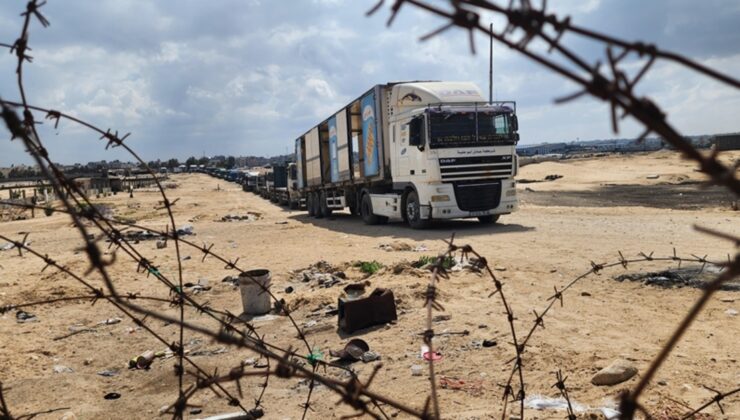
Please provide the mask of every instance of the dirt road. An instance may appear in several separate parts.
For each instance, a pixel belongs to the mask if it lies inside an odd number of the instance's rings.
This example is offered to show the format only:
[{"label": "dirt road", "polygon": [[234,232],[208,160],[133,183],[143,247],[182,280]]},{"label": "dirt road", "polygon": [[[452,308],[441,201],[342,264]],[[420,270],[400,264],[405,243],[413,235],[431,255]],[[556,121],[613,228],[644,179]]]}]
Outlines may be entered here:
[{"label": "dirt road", "polygon": [[[708,196],[688,206],[674,206],[662,196],[658,182],[685,183],[702,179],[689,164],[668,153],[533,165],[522,168],[521,178],[537,179],[555,173],[565,176],[555,181],[520,185],[522,208],[489,227],[470,221],[450,221],[419,232],[398,223],[366,227],[359,219],[340,212],[330,219],[311,219],[303,212],[285,210],[231,184],[198,174],[173,176],[179,188],[168,190],[171,199],[180,198],[173,210],[180,226],[191,224],[196,235],[187,238],[199,244],[215,244],[213,250],[247,268],[270,268],[274,292],[293,306],[298,323],[309,326],[308,342],[328,359],[328,350],[342,347],[350,336],[336,331],[336,316],[308,317],[322,305],[335,305],[342,286],[327,288],[303,282],[291,273],[322,260],[344,269],[351,282],[365,277],[350,261],[378,261],[387,267],[440,253],[453,232],[458,243],[470,243],[493,264],[515,313],[518,332],[526,331],[554,291],[597,263],[618,261],[620,251],[628,258],[641,253],[696,255],[722,260],[733,250],[732,244],[695,232],[695,224],[740,235],[740,213]],[[15,415],[54,408],[66,408],[40,418],[58,418],[71,411],[79,418],[151,418],[177,398],[177,380],[173,373],[174,359],[156,359],[150,370],[127,370],[128,359],[146,351],[166,348],[128,320],[112,325],[95,325],[105,319],[122,316],[107,303],[61,303],[25,308],[38,317],[38,322],[17,323],[15,310],[0,316],[0,376],[9,408]],[[700,291],[693,289],[665,289],[612,280],[614,276],[632,271],[665,269],[672,265],[656,262],[609,269],[578,282],[546,318],[544,330],[537,330],[524,359],[526,395],[556,396],[554,371],[563,369],[574,400],[586,408],[613,407],[617,393],[634,385]],[[440,389],[444,418],[500,418],[501,388],[512,366],[505,363],[513,356],[508,326],[499,300],[487,297],[495,289],[489,279],[463,270],[440,283],[441,300],[449,319],[434,324],[437,333],[468,330],[469,335],[443,335],[434,339],[443,357],[437,364],[439,376],[467,382],[463,390]],[[740,309],[740,293],[722,291],[715,296],[650,385],[642,401],[655,412],[681,413],[686,411],[671,399],[694,407],[713,396],[703,385],[725,391],[740,385],[737,345],[740,317],[729,314]],[[371,388],[417,408],[423,406],[429,386],[425,376],[411,376],[411,365],[421,364],[419,354],[424,323],[423,296],[429,278],[405,271],[398,275],[386,268],[368,278],[372,286],[393,289],[399,311],[399,322],[355,333],[381,355],[383,365]],[[44,262],[13,250],[0,251],[0,307],[54,297],[66,297],[87,293],[78,282],[49,268],[42,272]],[[47,217],[0,224],[0,234],[19,239],[28,231],[31,246],[81,274],[89,267],[77,233],[63,213]],[[211,257],[202,262],[198,248],[182,249],[185,283],[207,279],[211,289],[194,297],[216,309],[241,312],[240,293],[221,279],[235,273]],[[118,216],[151,228],[164,229],[167,223],[162,210],[155,210],[161,197],[153,191],[137,191],[133,199],[124,194],[98,199]],[[266,418],[300,418],[309,386],[303,381],[272,378],[263,401]],[[192,358],[206,369],[224,371],[255,355],[219,344],[187,332],[188,348],[203,351]],[[120,291],[168,298],[167,288],[142,272],[122,254],[109,268]],[[308,354],[285,317],[253,323],[267,341]],[[591,384],[591,376],[617,358],[627,359],[639,370],[638,376],[617,386],[598,387]],[[169,277],[176,280],[177,267],[173,244],[157,250],[154,241],[142,241],[135,246]],[[352,411],[336,404],[339,398],[322,386],[314,390],[309,418],[339,417]],[[609,203],[593,199],[603,184],[641,186],[639,203],[610,194]],[[195,418],[235,410],[208,390],[196,395],[192,403],[204,406]],[[242,381],[245,405],[249,406],[260,391],[261,378]],[[379,246],[396,242],[426,247],[429,251],[385,251]],[[152,320],[147,324],[175,342],[177,327]],[[727,419],[740,417],[740,397],[726,400]],[[257,213],[259,220],[220,222],[223,215]],[[528,411],[530,417],[564,418],[563,410]],[[377,362],[352,364],[361,379],[368,377]],[[215,327],[207,318],[187,310],[187,318],[200,325]],[[167,303],[140,303],[144,306],[176,315]],[[487,338],[498,345],[484,348],[476,344]],[[91,329],[59,340],[71,329]],[[120,400],[102,399],[109,392],[121,393]],[[103,283],[93,274],[88,279],[99,288]],[[113,377],[100,376],[104,370],[118,370]],[[343,379],[342,372],[329,370],[326,374]],[[568,195],[567,203],[554,199]],[[539,190],[549,199],[537,198]]]}]

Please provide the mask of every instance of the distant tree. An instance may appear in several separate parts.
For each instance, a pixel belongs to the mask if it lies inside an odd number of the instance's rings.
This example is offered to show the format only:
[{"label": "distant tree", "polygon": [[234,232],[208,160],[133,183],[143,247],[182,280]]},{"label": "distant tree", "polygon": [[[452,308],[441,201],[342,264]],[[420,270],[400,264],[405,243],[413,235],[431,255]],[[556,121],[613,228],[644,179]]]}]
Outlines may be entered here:
[{"label": "distant tree", "polygon": [[179,166],[179,162],[178,159],[174,159],[174,158],[168,160],[166,165],[168,169],[173,169]]},{"label": "distant tree", "polygon": [[197,160],[198,165],[207,165],[209,161],[210,160],[206,157],[203,157]]},{"label": "distant tree", "polygon": [[5,177],[4,173],[2,172],[0,172],[0,179],[4,179]]},{"label": "distant tree", "polygon": [[191,156],[191,157],[188,158],[185,163],[188,166],[193,166],[197,165],[197,160],[196,158]]}]

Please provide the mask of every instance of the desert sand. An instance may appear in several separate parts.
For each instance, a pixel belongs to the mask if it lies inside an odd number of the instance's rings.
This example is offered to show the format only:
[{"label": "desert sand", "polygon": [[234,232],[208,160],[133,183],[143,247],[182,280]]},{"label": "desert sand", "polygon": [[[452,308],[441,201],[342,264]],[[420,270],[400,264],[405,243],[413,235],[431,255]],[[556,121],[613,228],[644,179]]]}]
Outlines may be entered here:
[{"label": "desert sand", "polygon": [[[490,227],[466,220],[444,222],[419,232],[399,222],[370,227],[345,212],[328,219],[312,219],[304,211],[289,211],[229,183],[200,174],[172,175],[176,188],[168,190],[170,199],[180,198],[173,209],[178,226],[191,225],[196,235],[187,238],[199,244],[214,244],[214,251],[245,269],[266,268],[272,272],[272,291],[293,307],[296,321],[306,328],[308,342],[330,360],[329,349],[341,349],[350,338],[363,338],[382,360],[350,365],[365,380],[377,363],[383,363],[370,389],[421,409],[429,390],[427,375],[412,376],[410,366],[423,363],[419,356],[426,316],[423,297],[429,274],[408,269],[397,275],[389,267],[367,278],[372,288],[385,287],[395,292],[399,321],[348,335],[336,330],[336,316],[308,316],[324,305],[336,305],[343,285],[322,288],[293,274],[321,260],[345,270],[350,282],[366,278],[351,261],[377,261],[388,267],[443,252],[453,232],[457,244],[470,244],[492,264],[516,316],[517,331],[523,335],[554,291],[591,268],[591,263],[609,263],[644,252],[656,256],[697,255],[721,261],[734,251],[734,244],[695,231],[695,224],[740,235],[740,214],[729,206],[733,198],[720,189],[704,189],[695,165],[667,152],[549,162],[522,167],[518,179],[539,180],[552,173],[564,176],[552,182],[519,183],[521,208]],[[59,408],[63,409],[36,418],[154,418],[178,397],[175,358],[155,360],[149,370],[128,370],[127,361],[147,350],[162,351],[165,347],[103,300],[91,306],[90,302],[64,302],[23,308],[37,316],[38,322],[18,323],[14,309],[0,316],[0,377],[9,409],[14,415]],[[526,394],[557,398],[554,371],[563,370],[572,400],[582,406],[584,419],[601,407],[614,407],[618,392],[633,387],[700,292],[693,288],[665,288],[613,280],[618,274],[669,269],[676,263],[652,262],[608,269],[577,282],[545,318],[545,329],[537,329],[524,356]],[[440,282],[441,302],[449,319],[434,323],[436,333],[469,331],[469,335],[440,335],[434,340],[443,358],[436,362],[438,377],[466,381],[463,389],[439,389],[443,417],[459,419],[500,418],[502,389],[514,353],[503,309],[490,279],[465,269]],[[739,317],[730,314],[740,309],[740,292],[718,291],[657,374],[640,401],[652,412],[678,416],[714,396],[705,386],[724,391],[740,387]],[[81,284],[38,259],[14,249],[0,252],[0,306],[88,293]],[[83,275],[89,267],[79,235],[64,213],[45,217],[38,211],[36,219],[0,223],[0,234],[20,240],[26,231],[32,248]],[[181,249],[185,283],[206,279],[211,289],[193,297],[217,309],[241,313],[240,291],[221,279],[237,274],[212,257],[203,260],[198,248]],[[154,229],[164,229],[168,222],[164,211],[156,209],[161,198],[154,189],[96,199],[114,210],[114,215]],[[262,404],[267,419],[300,418],[309,388],[304,380],[271,378]],[[192,358],[205,369],[223,372],[256,355],[185,332],[185,343],[204,352]],[[150,276],[136,271],[137,265],[121,253],[109,270],[119,291],[168,298],[168,289]],[[285,316],[253,322],[269,343],[308,353]],[[591,376],[617,358],[628,360],[639,372],[634,378],[615,386],[592,386]],[[134,246],[171,279],[178,278],[174,244],[158,250],[154,241],[142,241]],[[324,387],[315,388],[309,418],[336,418],[353,413],[348,407],[335,405],[340,398]],[[205,389],[190,401],[203,407],[193,418],[235,411],[224,399]],[[714,405],[705,412],[715,418],[740,418],[740,394],[724,400],[725,416]],[[262,378],[243,379],[244,406],[250,407],[261,390]],[[176,342],[178,327],[151,319],[147,325]],[[526,410],[527,418],[566,418],[563,410]],[[396,243],[427,247],[427,251],[386,251],[379,246]],[[216,323],[188,308],[186,319],[216,329]],[[175,317],[177,310],[166,303],[145,303],[140,305]],[[220,222],[223,215],[258,213],[258,220]],[[93,329],[57,340],[75,326]],[[85,278],[97,287],[104,287],[99,275],[91,274]],[[102,320],[123,317],[122,323],[95,326]],[[328,368],[326,375],[347,379],[340,370]],[[103,396],[113,391],[122,395],[118,400],[105,400]],[[484,339],[497,341],[494,347],[475,346]],[[119,370],[112,378],[97,374],[103,370]],[[726,159],[739,159],[737,151]],[[236,393],[234,384],[224,386]]]}]

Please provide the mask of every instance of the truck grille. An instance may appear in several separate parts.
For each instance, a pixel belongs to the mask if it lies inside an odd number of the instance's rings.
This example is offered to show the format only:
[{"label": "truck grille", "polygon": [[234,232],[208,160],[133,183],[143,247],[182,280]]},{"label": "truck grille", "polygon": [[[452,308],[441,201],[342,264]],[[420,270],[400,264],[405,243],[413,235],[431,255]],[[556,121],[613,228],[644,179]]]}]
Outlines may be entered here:
[{"label": "truck grille", "polygon": [[453,184],[456,200],[459,208],[464,211],[478,211],[489,210],[498,207],[501,197],[501,181],[474,181],[472,182],[457,182]]},{"label": "truck grille", "polygon": [[439,159],[441,178],[444,181],[492,179],[501,179],[510,177],[513,173],[513,160],[511,155],[505,155],[501,156],[488,156],[472,157],[450,158],[443,158]]}]

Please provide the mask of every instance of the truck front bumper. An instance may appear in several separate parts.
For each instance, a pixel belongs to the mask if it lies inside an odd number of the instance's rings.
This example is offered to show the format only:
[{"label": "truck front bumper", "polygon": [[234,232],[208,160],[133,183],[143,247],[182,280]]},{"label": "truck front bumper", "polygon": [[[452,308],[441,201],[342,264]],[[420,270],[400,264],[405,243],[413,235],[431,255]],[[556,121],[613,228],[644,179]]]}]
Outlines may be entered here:
[{"label": "truck front bumper", "polygon": [[516,193],[516,182],[510,179],[501,180],[501,187],[500,198],[496,206],[492,208],[469,210],[463,210],[457,200],[457,198],[453,185],[446,183],[428,186],[433,193],[424,201],[427,205],[422,206],[421,211],[422,218],[440,219],[469,218],[489,215],[506,214],[514,212],[518,209],[518,201]]}]

